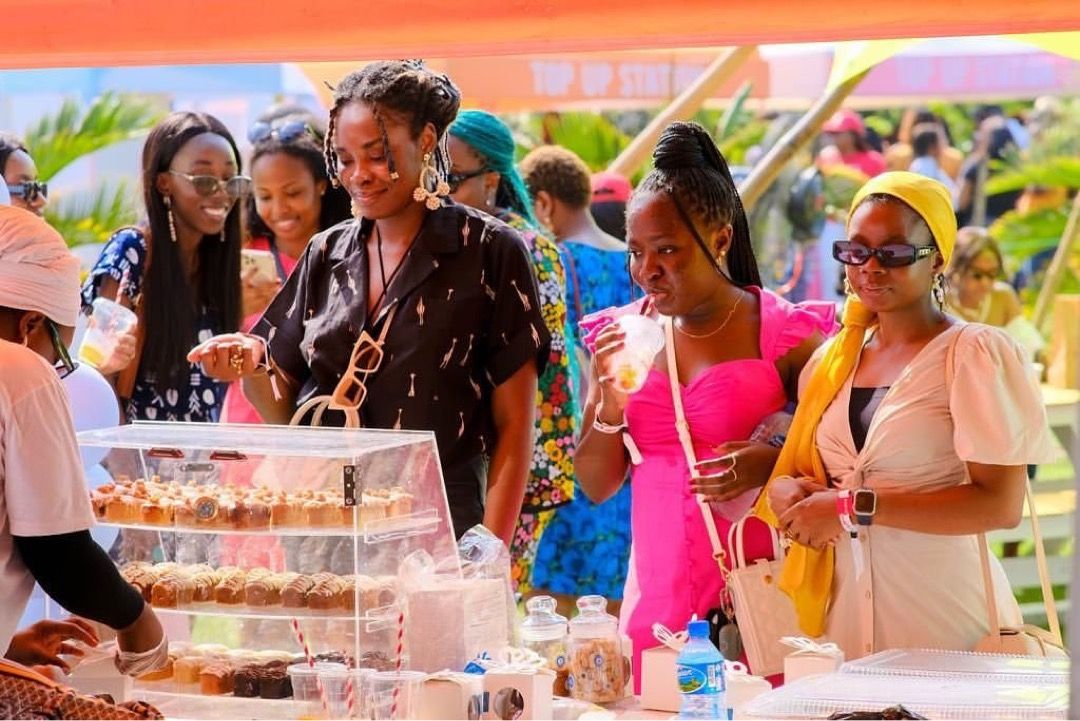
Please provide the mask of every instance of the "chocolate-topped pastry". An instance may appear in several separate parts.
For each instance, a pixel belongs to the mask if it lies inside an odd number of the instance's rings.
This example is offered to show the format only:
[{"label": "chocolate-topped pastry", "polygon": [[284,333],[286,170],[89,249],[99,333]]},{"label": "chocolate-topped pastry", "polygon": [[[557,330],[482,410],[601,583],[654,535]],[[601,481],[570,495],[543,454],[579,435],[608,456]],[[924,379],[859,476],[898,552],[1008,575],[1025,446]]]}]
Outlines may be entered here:
[{"label": "chocolate-topped pastry", "polygon": [[254,698],[259,696],[261,667],[256,664],[250,664],[240,668],[235,672],[234,679],[234,695],[237,697],[248,698]]},{"label": "chocolate-topped pastry", "polygon": [[218,604],[229,605],[237,605],[244,602],[244,595],[245,587],[249,574],[241,570],[238,570],[224,576],[217,585],[214,590],[214,599]]},{"label": "chocolate-topped pastry", "polygon": [[356,667],[363,669],[374,669],[378,671],[391,671],[395,669],[395,664],[385,653],[378,651],[372,650],[364,652],[360,655]]},{"label": "chocolate-topped pastry", "polygon": [[262,529],[269,528],[271,517],[271,507],[265,501],[253,500],[237,502],[235,510],[235,527],[242,529]]},{"label": "chocolate-topped pastry", "polygon": [[308,607],[318,610],[331,610],[341,607],[341,595],[346,585],[340,576],[328,574],[316,574],[313,578],[315,585],[307,592]]},{"label": "chocolate-topped pastry", "polygon": [[259,696],[264,699],[281,699],[291,697],[293,693],[291,682],[287,674],[285,664],[271,663],[259,670]]},{"label": "chocolate-topped pastry", "polygon": [[337,663],[343,664],[350,668],[355,666],[353,658],[346,653],[341,651],[331,651],[318,654],[314,657],[316,662]]},{"label": "chocolate-topped pastry", "polygon": [[308,603],[307,598],[308,591],[315,585],[315,581],[311,576],[303,575],[299,575],[289,581],[282,590],[281,597],[283,606],[291,608],[302,608],[307,607]]},{"label": "chocolate-topped pastry", "polygon": [[267,606],[281,604],[281,592],[287,584],[296,574],[281,574],[268,573],[256,575],[249,574],[247,583],[245,587],[245,598],[248,606]]}]

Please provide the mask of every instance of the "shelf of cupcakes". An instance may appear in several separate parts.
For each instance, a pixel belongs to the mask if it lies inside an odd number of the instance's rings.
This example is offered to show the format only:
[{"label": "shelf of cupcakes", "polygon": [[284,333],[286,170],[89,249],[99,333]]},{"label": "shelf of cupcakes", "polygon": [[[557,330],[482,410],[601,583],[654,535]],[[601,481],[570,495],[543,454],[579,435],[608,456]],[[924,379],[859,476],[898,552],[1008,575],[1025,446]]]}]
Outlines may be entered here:
[{"label": "shelf of cupcakes", "polygon": [[365,618],[379,619],[397,600],[396,578],[354,575],[282,573],[260,568],[246,570],[234,567],[213,568],[205,564],[185,565],[169,562],[156,564],[133,562],[120,567],[121,574],[155,608],[191,614],[269,618],[303,616],[335,617],[351,621],[358,612]]},{"label": "shelf of cupcakes", "polygon": [[163,481],[155,475],[151,480],[120,478],[90,491],[91,501],[97,520],[112,525],[161,531],[163,527],[203,533],[246,533],[271,531],[278,535],[344,535],[369,525],[383,530],[392,519],[408,519],[412,517],[413,496],[400,488],[365,490],[356,506],[346,506],[343,492],[335,490],[303,490],[292,492],[259,487],[246,488]]}]

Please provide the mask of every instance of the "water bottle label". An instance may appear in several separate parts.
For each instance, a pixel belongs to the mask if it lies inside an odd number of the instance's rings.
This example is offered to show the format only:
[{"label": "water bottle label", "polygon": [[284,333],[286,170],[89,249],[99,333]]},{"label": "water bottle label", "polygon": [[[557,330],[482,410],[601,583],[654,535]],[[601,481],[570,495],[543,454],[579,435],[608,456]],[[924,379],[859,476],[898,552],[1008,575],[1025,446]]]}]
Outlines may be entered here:
[{"label": "water bottle label", "polygon": [[704,664],[678,664],[676,674],[681,694],[716,694],[724,691],[724,683],[721,665],[714,663]]}]

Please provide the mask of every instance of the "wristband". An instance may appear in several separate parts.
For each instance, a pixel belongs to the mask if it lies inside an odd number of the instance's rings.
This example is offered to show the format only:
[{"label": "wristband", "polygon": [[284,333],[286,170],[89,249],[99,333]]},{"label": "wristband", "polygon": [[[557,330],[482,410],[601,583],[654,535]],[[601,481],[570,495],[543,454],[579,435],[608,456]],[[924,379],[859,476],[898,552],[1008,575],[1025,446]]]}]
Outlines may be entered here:
[{"label": "wristband", "polygon": [[853,539],[858,536],[858,528],[852,519],[853,507],[853,498],[850,489],[842,489],[838,491],[836,502],[837,511],[841,525],[849,534]]},{"label": "wristband", "polygon": [[602,405],[598,405],[596,411],[592,425],[595,430],[608,435],[614,435],[622,433],[627,427],[625,421],[625,416],[623,421],[616,425],[608,424],[600,420],[600,416],[602,412]]}]

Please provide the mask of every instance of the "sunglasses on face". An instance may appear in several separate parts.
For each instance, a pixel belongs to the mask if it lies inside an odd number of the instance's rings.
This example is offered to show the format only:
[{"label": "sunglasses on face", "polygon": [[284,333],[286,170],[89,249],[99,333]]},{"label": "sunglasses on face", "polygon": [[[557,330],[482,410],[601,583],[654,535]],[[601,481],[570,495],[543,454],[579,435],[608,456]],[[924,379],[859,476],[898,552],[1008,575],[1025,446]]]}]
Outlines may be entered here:
[{"label": "sunglasses on face", "polygon": [[451,172],[447,177],[447,182],[451,193],[456,193],[462,184],[470,179],[484,175],[492,171],[485,167],[478,169],[459,173]]},{"label": "sunglasses on face", "polygon": [[19,197],[28,203],[34,202],[39,196],[46,200],[48,196],[48,186],[46,182],[36,181],[29,181],[21,183],[7,185],[9,193],[12,197]]},{"label": "sunglasses on face", "polygon": [[169,170],[170,174],[183,178],[191,183],[197,194],[206,197],[213,196],[223,190],[231,199],[235,200],[250,194],[252,186],[252,181],[248,176],[237,175],[224,180],[212,175],[191,175],[177,171]]},{"label": "sunglasses on face", "polygon": [[265,141],[274,138],[283,143],[288,143],[312,131],[306,122],[296,120],[284,123],[279,126],[264,122],[258,122],[252,125],[248,132],[248,140],[253,144]]},{"label": "sunglasses on face", "polygon": [[855,266],[865,265],[871,258],[876,258],[881,266],[885,268],[895,268],[909,266],[921,259],[932,255],[936,249],[934,245],[922,246],[916,246],[900,243],[883,245],[877,248],[871,248],[853,241],[834,241],[832,252],[834,259],[846,265]]}]

